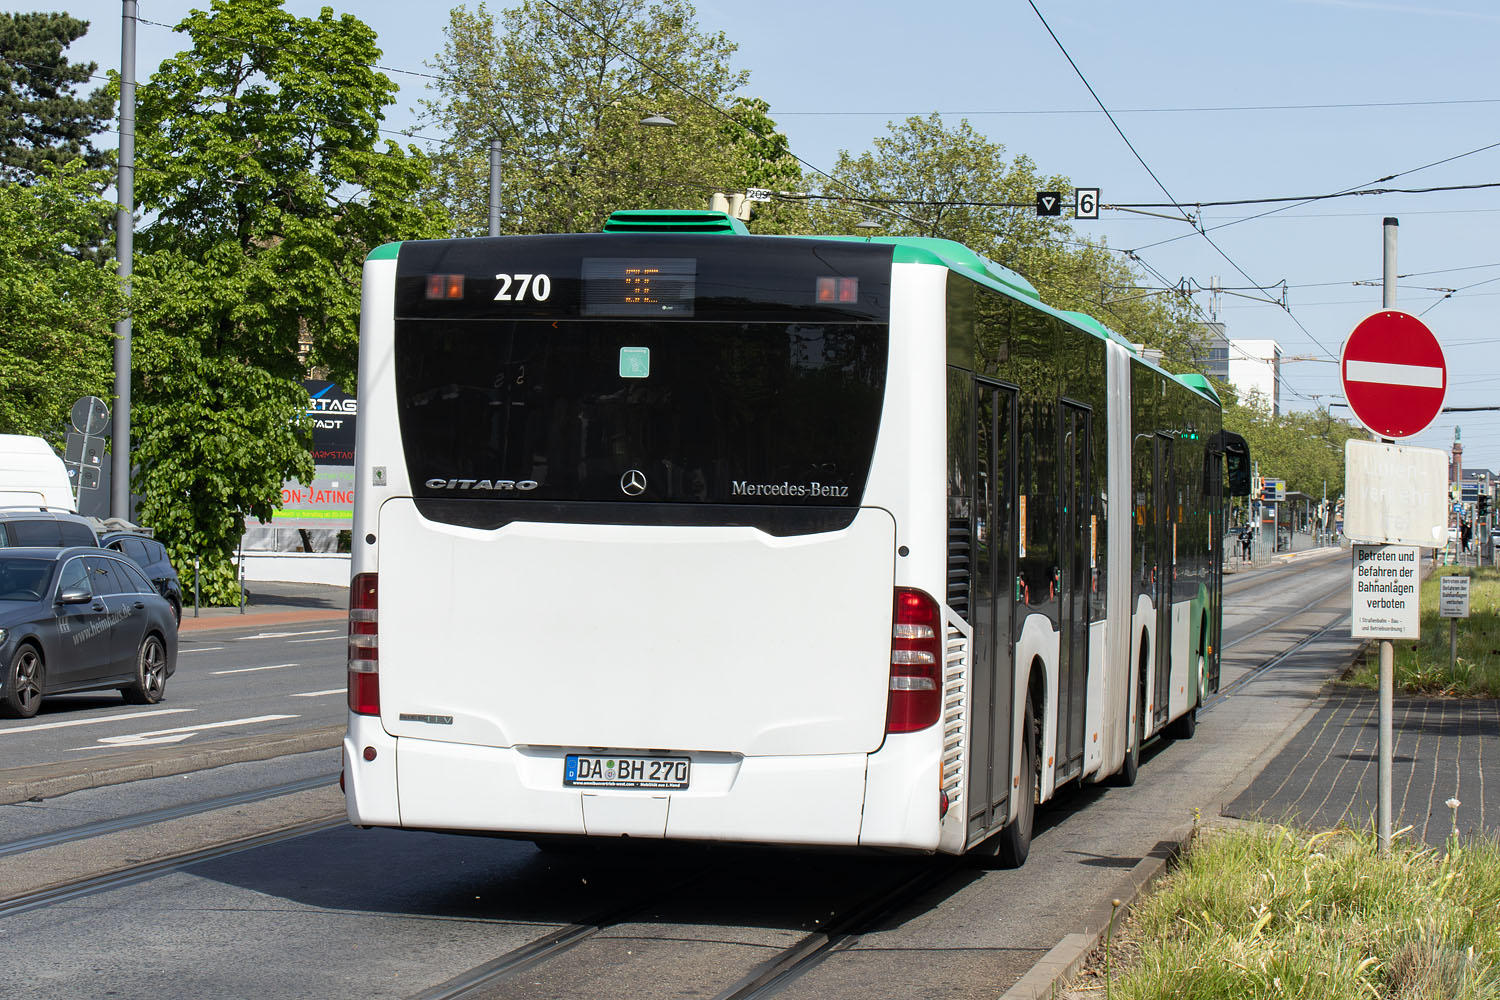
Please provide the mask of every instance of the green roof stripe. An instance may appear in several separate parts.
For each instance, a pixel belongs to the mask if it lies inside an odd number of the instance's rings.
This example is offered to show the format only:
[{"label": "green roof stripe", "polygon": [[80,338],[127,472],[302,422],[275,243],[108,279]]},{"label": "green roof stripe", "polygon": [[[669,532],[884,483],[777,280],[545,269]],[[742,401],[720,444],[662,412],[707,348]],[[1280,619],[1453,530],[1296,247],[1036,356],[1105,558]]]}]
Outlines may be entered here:
[{"label": "green roof stripe", "polygon": [[401,246],[401,242],[391,242],[376,247],[368,254],[366,260],[394,260],[398,258],[399,252]]}]

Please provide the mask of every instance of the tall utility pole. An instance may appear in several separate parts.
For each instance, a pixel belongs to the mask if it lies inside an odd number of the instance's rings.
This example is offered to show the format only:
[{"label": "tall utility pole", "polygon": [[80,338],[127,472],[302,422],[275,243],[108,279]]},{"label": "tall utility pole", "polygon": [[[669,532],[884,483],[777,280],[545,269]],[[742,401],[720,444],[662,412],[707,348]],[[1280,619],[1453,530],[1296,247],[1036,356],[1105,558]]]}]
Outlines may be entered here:
[{"label": "tall utility pole", "polygon": [[130,288],[133,271],[133,204],[135,101],[136,84],[135,67],[137,0],[123,0],[122,27],[119,164],[117,178],[118,205],[117,216],[117,269],[126,297],[126,310],[115,326],[114,369],[115,395],[113,413],[110,514],[115,518],[130,519],[130,466],[131,353],[132,323],[129,307]]},{"label": "tall utility pole", "polygon": [[492,237],[500,236],[500,197],[501,175],[501,140],[495,139],[491,142],[489,162],[490,173],[489,178],[489,204],[488,235]]},{"label": "tall utility pole", "polygon": [[[1393,646],[1391,640],[1381,640],[1379,653],[1378,736],[1378,846],[1382,853],[1388,852],[1390,847],[1392,816],[1393,706]],[[1397,272],[1397,235],[1398,219],[1387,216],[1383,222],[1383,264],[1382,309],[1396,308]]]}]

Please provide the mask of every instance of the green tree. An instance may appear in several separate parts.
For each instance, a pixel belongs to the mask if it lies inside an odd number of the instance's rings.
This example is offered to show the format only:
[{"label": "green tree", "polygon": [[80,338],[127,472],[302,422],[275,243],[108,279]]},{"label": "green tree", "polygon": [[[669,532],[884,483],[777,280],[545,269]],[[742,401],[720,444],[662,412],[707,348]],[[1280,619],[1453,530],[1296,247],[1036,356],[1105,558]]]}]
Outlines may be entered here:
[{"label": "green tree", "polygon": [[62,55],[65,48],[87,32],[88,23],[63,13],[6,13],[0,14],[0,180],[33,182],[41,176],[43,163],[59,164],[81,157],[92,167],[102,166],[108,157],[94,148],[88,138],[103,128],[113,114],[113,101],[103,86],[80,98],[75,89],[96,73],[96,63],[72,64]]},{"label": "green tree", "polygon": [[889,124],[887,134],[875,139],[870,150],[857,156],[842,150],[831,174],[804,212],[808,231],[850,233],[856,221],[873,215],[882,225],[882,234],[952,239],[1025,276],[1053,307],[1087,312],[1135,342],[1161,349],[1174,368],[1190,367],[1192,320],[1185,301],[1172,295],[1141,295],[1136,289],[1147,282],[1126,261],[1102,244],[1081,240],[1062,217],[1039,217],[1034,210],[1036,191],[1069,191],[1072,186],[1067,176],[1043,174],[1025,154],[1007,160],[1006,148],[978,133],[966,119],[950,128],[937,113]]},{"label": "green tree", "polygon": [[1352,422],[1334,417],[1325,409],[1289,412],[1275,415],[1262,395],[1254,392],[1244,399],[1228,403],[1224,410],[1224,427],[1244,436],[1262,476],[1286,479],[1288,489],[1321,498],[1326,483],[1328,497],[1333,498],[1343,495],[1345,476],[1344,451],[1347,440],[1366,436],[1366,432]]},{"label": "green tree", "polygon": [[201,557],[210,600],[236,599],[230,559],[248,514],[268,519],[286,479],[311,477],[301,380],[314,366],[347,385],[355,383],[361,264],[369,250],[385,241],[441,235],[448,227],[441,208],[422,204],[417,193],[428,180],[430,162],[418,150],[378,141],[383,108],[396,94],[390,79],[371,68],[380,56],[372,29],[350,15],[294,18],[275,0],[215,0],[209,11],[193,11],[176,29],[192,39],[192,47],[165,61],[138,94],[138,199],[153,221],[141,231],[136,269],[135,446],[144,519],[158,528],[179,559]]},{"label": "green tree", "polygon": [[115,275],[94,262],[88,249],[105,241],[114,208],[100,195],[108,180],[76,160],[61,167],[44,166],[32,185],[13,182],[0,185],[0,344],[0,433],[41,434],[60,444],[73,400],[84,395],[108,396],[112,378],[112,326],[120,314],[121,299]]},{"label": "green tree", "polygon": [[[610,212],[622,208],[706,208],[710,194],[799,176],[763,101],[735,96],[748,77],[729,64],[736,47],[722,33],[706,34],[697,29],[695,8],[684,0],[560,0],[556,3],[525,0],[496,18],[482,2],[472,11],[462,6],[452,9],[444,48],[431,65],[441,73],[438,99],[424,103],[430,119],[450,136],[439,155],[434,196],[448,206],[460,234],[488,232],[489,152],[493,139],[502,143],[502,232],[511,233],[597,231]],[[657,113],[678,123],[672,130],[642,127],[639,121]],[[743,129],[716,108],[754,127]]]}]

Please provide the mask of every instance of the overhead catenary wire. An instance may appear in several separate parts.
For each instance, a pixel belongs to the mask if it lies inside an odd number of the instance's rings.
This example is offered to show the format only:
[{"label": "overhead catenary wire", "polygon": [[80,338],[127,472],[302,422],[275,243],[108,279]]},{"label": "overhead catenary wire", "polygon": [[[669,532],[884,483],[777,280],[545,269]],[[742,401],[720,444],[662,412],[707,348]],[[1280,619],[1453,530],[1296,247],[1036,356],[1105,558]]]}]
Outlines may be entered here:
[{"label": "overhead catenary wire", "polygon": [[[1267,289],[1253,278],[1208,235],[1207,231],[1192,221],[1182,204],[1168,189],[1136,149],[1107,108],[1043,15],[1033,0],[1027,0],[1029,5],[1079,78],[1106,116],[1127,147],[1176,209],[1184,215],[1203,239],[1246,280],[1269,296]],[[1283,302],[1286,313],[1305,335],[1326,354],[1332,354]]]}]

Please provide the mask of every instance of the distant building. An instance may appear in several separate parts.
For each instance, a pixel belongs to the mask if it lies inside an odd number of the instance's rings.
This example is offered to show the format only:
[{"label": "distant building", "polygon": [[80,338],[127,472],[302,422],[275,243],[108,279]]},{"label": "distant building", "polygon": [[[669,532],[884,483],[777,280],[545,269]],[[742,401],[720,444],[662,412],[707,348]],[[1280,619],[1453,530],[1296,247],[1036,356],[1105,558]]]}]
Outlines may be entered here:
[{"label": "distant building", "polygon": [[1218,322],[1205,322],[1195,324],[1195,332],[1191,342],[1194,367],[1205,375],[1228,381],[1229,375],[1230,342],[1226,334],[1226,325]]},{"label": "distant building", "polygon": [[1281,349],[1276,340],[1250,340],[1230,339],[1228,343],[1227,377],[1243,402],[1252,392],[1257,392],[1269,406],[1273,415],[1280,415],[1280,379]]}]

